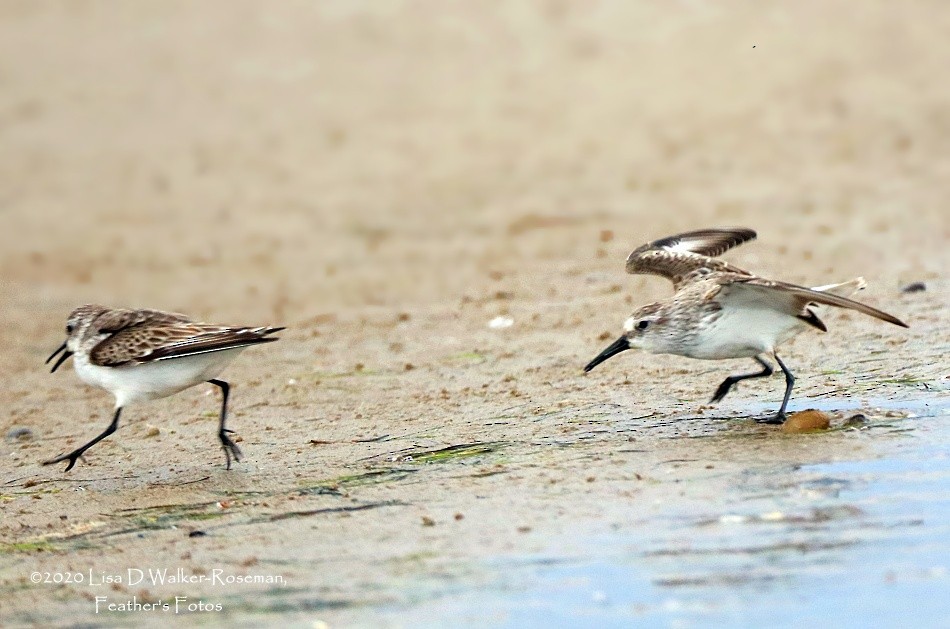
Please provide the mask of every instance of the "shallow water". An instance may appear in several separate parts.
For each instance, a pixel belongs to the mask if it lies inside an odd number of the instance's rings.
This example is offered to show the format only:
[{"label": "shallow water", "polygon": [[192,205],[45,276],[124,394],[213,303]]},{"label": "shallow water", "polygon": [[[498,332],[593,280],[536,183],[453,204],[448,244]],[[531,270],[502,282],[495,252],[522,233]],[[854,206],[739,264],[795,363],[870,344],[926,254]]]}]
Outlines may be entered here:
[{"label": "shallow water", "polygon": [[463,624],[509,627],[636,625],[682,627],[735,626],[801,626],[804,621],[839,627],[896,626],[948,626],[950,615],[950,456],[946,445],[950,439],[948,400],[905,402],[876,400],[872,408],[899,409],[911,416],[865,428],[876,433],[870,456],[857,460],[798,466],[758,465],[730,479],[719,510],[708,512],[708,503],[679,505],[655,517],[606,531],[580,524],[570,540],[551,540],[547,552],[531,557],[496,557],[470,568],[475,577],[466,582],[417,584],[418,599],[382,610],[387,621],[400,626],[433,626],[452,618]]}]

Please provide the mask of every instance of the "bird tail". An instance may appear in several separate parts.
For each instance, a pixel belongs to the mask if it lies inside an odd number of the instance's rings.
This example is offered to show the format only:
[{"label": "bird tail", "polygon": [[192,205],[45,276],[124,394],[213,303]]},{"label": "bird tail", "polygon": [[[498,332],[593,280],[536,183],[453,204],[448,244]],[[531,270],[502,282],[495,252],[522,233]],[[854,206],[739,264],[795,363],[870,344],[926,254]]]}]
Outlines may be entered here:
[{"label": "bird tail", "polygon": [[849,297],[866,287],[867,283],[863,277],[858,277],[845,282],[814,287],[810,290],[827,293],[842,297]]}]

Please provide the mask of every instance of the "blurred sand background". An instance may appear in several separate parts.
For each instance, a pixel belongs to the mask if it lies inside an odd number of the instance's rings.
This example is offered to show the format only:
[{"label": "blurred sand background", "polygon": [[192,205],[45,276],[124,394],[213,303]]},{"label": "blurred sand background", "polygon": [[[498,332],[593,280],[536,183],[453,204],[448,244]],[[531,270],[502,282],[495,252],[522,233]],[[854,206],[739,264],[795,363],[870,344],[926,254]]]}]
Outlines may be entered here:
[{"label": "blurred sand background", "polygon": [[[793,464],[850,457],[872,445],[835,434],[806,445],[747,420],[781,401],[780,379],[745,383],[715,410],[702,407],[721,379],[750,365],[625,354],[585,377],[580,368],[616,336],[629,310],[670,290],[662,280],[623,275],[623,259],[635,245],[679,231],[719,224],[758,229],[759,239],[730,254],[730,259],[757,272],[811,285],[865,276],[870,285],[860,298],[910,321],[909,332],[849,313],[827,316],[831,333],[800,338],[784,355],[799,378],[792,409],[821,394],[846,403],[904,395],[906,380],[945,383],[950,175],[950,8],[943,2],[427,2],[334,0],[322,2],[36,2],[0,1],[0,391],[2,432],[28,426],[35,439],[0,443],[2,604],[21,622],[92,618],[88,587],[33,586],[23,581],[31,568],[119,570],[146,560],[177,566],[283,572],[297,591],[284,597],[330,621],[368,622],[376,604],[405,602],[400,589],[475,557],[533,552],[589,521],[620,520],[671,491],[668,482],[637,483],[662,461],[696,455],[697,442],[666,438],[689,432],[754,436],[756,448],[714,438],[677,473],[700,483],[682,508],[700,508],[729,478],[705,476],[709,461],[735,471],[766,458]],[[82,386],[69,368],[50,376],[41,361],[61,342],[67,312],[86,302],[174,310],[219,323],[287,325],[280,343],[248,351],[221,376],[232,383],[231,420],[247,459],[227,473],[214,434],[218,390],[206,386],[126,411],[121,431],[93,449],[71,473],[38,464],[97,435],[112,414],[109,394]],[[182,533],[208,525],[191,510],[169,527],[128,534],[122,509],[185,504],[234,527],[194,540]],[[475,442],[499,443],[466,457],[347,487],[342,478],[405,466],[400,455]],[[246,597],[226,618],[266,618],[282,609],[262,587],[210,593]],[[283,513],[385,503],[393,506],[268,520]],[[637,455],[616,452],[630,429],[643,441]],[[910,281],[927,281],[929,291],[905,296],[898,288]],[[487,326],[501,314],[515,323],[502,331]],[[745,420],[705,422],[702,413]]]}]

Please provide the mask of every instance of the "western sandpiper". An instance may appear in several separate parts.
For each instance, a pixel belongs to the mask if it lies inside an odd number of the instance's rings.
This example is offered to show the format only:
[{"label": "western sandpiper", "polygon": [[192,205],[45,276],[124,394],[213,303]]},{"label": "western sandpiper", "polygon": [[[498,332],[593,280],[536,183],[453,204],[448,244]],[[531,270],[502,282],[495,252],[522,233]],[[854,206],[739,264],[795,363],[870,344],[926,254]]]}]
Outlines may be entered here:
[{"label": "western sandpiper", "polygon": [[115,412],[111,423],[101,434],[74,451],[45,462],[44,466],[69,460],[65,471],[69,471],[86,450],[116,431],[122,409],[129,403],[166,397],[202,382],[214,384],[223,391],[218,434],[230,469],[232,455],[238,462],[242,453],[227,433],[233,432],[225,427],[229,389],[229,383],[214,378],[244,349],[249,346],[278,340],[270,335],[284,329],[280,327],[233,327],[196,322],[184,315],[147,309],[114,309],[96,305],[82,305],[69,315],[66,327],[67,339],[45,362],[59,356],[52,368],[53,373],[69,356],[74,356],[74,368],[80,379],[89,384],[106,389],[115,396]]},{"label": "western sandpiper", "polygon": [[631,348],[639,348],[655,354],[672,354],[702,359],[752,358],[762,367],[761,371],[727,377],[715,391],[712,402],[720,401],[738,381],[772,375],[773,367],[764,357],[771,356],[785,374],[786,388],[781,407],[774,417],[758,421],[777,424],[785,422],[785,413],[795,378],[776,353],[776,346],[809,328],[828,331],[814,311],[819,304],[855,310],[902,327],[909,327],[894,316],[843,296],[864,287],[862,278],[839,284],[808,288],[784,282],[764,279],[714,257],[757,236],[755,231],[742,228],[724,228],[693,231],[664,238],[637,248],[626,258],[627,273],[659,275],[673,281],[675,293],[671,298],[641,307],[625,322],[623,335],[585,366],[585,373],[612,356]]}]

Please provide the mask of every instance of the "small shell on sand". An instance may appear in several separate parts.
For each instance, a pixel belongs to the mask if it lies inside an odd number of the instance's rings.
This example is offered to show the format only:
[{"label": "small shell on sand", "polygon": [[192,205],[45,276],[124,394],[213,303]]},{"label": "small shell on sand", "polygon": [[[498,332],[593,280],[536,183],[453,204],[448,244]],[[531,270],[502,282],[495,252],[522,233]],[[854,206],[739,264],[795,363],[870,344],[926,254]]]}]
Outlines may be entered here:
[{"label": "small shell on sand", "polygon": [[782,430],[787,433],[798,433],[823,430],[827,430],[830,425],[830,416],[820,411],[812,409],[794,413],[789,416],[782,426]]}]

